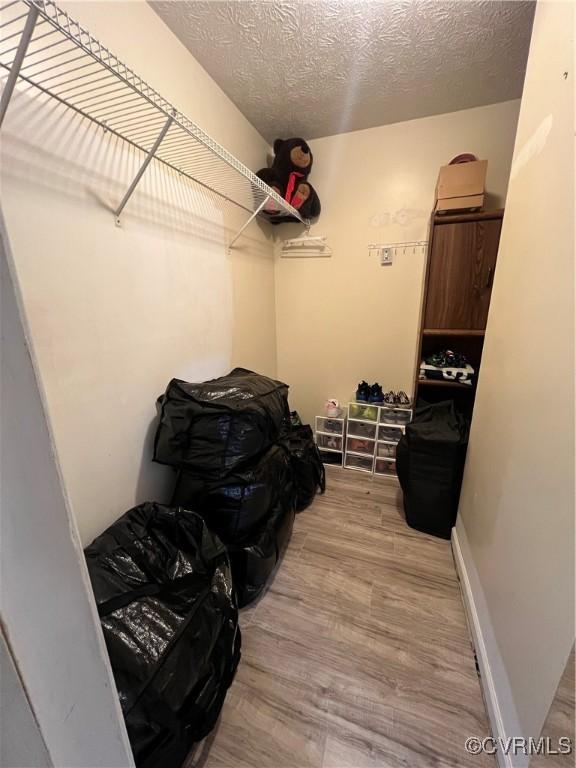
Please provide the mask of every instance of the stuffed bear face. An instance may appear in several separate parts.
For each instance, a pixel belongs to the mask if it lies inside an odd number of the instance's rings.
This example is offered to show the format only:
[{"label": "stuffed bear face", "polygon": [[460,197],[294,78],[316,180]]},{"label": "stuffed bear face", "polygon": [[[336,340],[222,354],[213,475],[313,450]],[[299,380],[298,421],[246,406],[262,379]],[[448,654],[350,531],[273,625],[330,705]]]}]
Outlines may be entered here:
[{"label": "stuffed bear face", "polygon": [[290,158],[293,165],[302,170],[308,169],[312,162],[311,153],[305,150],[305,148],[300,145],[296,145],[290,151]]},{"label": "stuffed bear face", "polygon": [[278,139],[274,142],[275,159],[274,157],[273,167],[279,170],[281,174],[288,174],[294,171],[299,172],[307,176],[311,169],[313,161],[313,156],[307,143],[302,138],[294,138],[286,140]]}]

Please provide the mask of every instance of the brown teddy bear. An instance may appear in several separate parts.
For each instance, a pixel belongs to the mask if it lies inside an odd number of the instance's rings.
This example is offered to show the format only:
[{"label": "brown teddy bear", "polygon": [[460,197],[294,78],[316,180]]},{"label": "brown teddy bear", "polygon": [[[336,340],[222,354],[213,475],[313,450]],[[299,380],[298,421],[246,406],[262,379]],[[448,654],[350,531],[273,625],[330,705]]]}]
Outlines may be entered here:
[{"label": "brown teddy bear", "polygon": [[[306,219],[316,218],[320,213],[321,208],[318,196],[308,179],[313,163],[313,156],[308,144],[301,138],[286,139],[276,139],[273,145],[275,156],[271,167],[258,170],[255,174],[271,187]],[[273,201],[269,201],[264,210],[270,217],[270,221],[276,224],[289,221],[298,221],[294,217],[281,214]]]}]

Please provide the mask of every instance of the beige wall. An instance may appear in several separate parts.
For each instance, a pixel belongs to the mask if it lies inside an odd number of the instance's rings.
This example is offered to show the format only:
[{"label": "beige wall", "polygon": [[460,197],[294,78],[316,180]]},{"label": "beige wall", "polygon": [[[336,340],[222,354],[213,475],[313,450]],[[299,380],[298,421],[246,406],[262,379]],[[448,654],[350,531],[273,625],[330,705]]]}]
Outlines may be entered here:
[{"label": "beige wall", "polygon": [[[111,207],[121,199],[142,158],[63,108],[20,86],[12,101],[2,133],[2,203],[68,489],[84,544],[136,502],[149,498],[167,500],[171,491],[172,472],[151,463],[151,424],[155,414],[155,400],[173,375],[196,380],[221,374],[238,363],[274,376],[276,371],[273,240],[254,224],[229,256],[224,245],[232,229],[245,221],[246,215],[211,199],[156,166],[151,166],[125,212],[122,228],[115,227]],[[252,169],[263,165],[268,145],[143,0],[132,2],[64,2],[59,4],[161,93]]]},{"label": "beige wall", "polygon": [[[515,101],[329,137],[313,141],[314,167],[311,179],[320,196],[324,210],[310,234],[326,235],[333,254],[331,258],[277,260],[276,288],[279,377],[291,385],[292,404],[307,421],[320,412],[326,397],[333,396],[346,403],[362,378],[390,389],[412,390],[425,257],[421,250],[398,255],[392,266],[380,267],[376,257],[368,255],[367,244],[426,239],[438,168],[460,152],[468,151],[488,160],[488,204],[494,207],[502,206],[506,192],[519,104]],[[295,236],[296,226],[282,229],[281,237]]]},{"label": "beige wall", "polygon": [[[464,565],[478,583],[471,598],[485,609],[480,617],[482,632],[491,639],[487,646],[488,662],[495,671],[494,686],[500,702],[505,735],[539,736],[574,640],[574,170],[573,140],[574,75],[572,58],[573,8],[572,3],[539,2],[537,7],[487,331],[461,500],[457,532],[467,540],[468,558]],[[511,733],[507,725],[516,719],[521,733]]]}]

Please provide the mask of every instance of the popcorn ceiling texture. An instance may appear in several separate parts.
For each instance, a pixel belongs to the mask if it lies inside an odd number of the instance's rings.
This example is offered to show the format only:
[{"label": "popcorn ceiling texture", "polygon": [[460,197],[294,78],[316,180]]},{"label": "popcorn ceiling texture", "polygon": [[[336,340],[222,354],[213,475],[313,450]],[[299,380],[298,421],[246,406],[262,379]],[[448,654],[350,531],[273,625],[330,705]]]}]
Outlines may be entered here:
[{"label": "popcorn ceiling texture", "polygon": [[268,142],[277,137],[303,136],[309,139],[519,98],[521,94],[534,10],[533,2],[487,0],[451,1],[389,0],[382,2],[339,0],[291,1],[152,0],[150,4]]}]

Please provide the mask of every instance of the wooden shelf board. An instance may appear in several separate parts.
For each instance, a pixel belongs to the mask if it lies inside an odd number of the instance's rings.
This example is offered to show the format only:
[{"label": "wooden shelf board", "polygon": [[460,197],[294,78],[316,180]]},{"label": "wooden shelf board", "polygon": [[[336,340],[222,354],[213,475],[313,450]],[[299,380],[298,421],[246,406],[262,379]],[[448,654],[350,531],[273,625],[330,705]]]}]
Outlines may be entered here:
[{"label": "wooden shelf board", "polygon": [[472,337],[481,337],[485,335],[485,330],[481,329],[460,329],[438,328],[432,328],[428,329],[423,329],[422,333],[426,336],[449,336]]},{"label": "wooden shelf board", "polygon": [[504,214],[504,209],[495,209],[493,210],[475,211],[455,213],[446,213],[442,214],[438,213],[434,213],[434,224],[443,224],[469,222],[496,219],[502,219]]},{"label": "wooden shelf board", "polygon": [[474,387],[470,385],[463,384],[458,382],[454,382],[446,380],[426,379],[418,379],[418,386],[432,386],[447,387],[470,391],[472,392],[474,391]]}]

